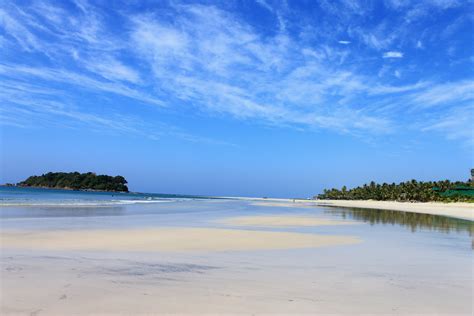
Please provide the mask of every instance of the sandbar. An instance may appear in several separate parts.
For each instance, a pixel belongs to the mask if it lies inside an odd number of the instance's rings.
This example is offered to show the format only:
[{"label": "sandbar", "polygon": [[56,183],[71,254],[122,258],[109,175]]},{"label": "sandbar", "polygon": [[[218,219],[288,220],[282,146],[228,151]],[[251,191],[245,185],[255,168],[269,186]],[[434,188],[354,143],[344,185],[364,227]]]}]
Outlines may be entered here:
[{"label": "sandbar", "polygon": [[98,251],[139,251],[148,252],[161,251],[174,252],[197,251],[232,251],[290,249],[297,248],[313,248],[317,247],[354,244],[362,241],[358,237],[352,236],[320,235],[315,234],[228,229],[204,228],[154,228],[152,229],[127,229],[52,231],[31,231],[27,233],[19,231],[3,231],[1,235],[1,248],[7,248],[41,250],[62,250],[73,251],[77,250]]}]

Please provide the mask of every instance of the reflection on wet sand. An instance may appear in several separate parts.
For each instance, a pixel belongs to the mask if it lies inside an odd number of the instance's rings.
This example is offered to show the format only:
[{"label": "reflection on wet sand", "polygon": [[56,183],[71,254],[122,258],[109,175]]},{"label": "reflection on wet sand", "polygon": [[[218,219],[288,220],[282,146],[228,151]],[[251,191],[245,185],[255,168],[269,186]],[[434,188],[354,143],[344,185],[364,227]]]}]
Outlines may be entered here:
[{"label": "reflection on wet sand", "polygon": [[413,233],[419,229],[428,229],[448,233],[452,231],[461,232],[468,232],[471,237],[474,231],[474,222],[466,220],[458,219],[442,216],[427,214],[394,211],[390,210],[381,210],[354,208],[339,208],[326,210],[326,213],[331,214],[335,214],[345,219],[345,218],[360,220],[373,224],[396,224],[410,228]]}]

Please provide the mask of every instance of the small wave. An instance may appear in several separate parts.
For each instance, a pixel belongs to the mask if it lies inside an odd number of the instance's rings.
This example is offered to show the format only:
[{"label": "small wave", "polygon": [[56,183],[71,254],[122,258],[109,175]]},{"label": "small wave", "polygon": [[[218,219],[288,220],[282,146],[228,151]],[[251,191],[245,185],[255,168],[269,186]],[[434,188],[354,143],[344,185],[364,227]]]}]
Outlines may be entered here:
[{"label": "small wave", "polygon": [[116,200],[86,201],[84,200],[80,201],[76,200],[66,201],[65,200],[59,201],[45,201],[47,200],[39,201],[38,200],[34,201],[29,200],[27,201],[23,200],[23,201],[0,201],[0,207],[11,206],[11,207],[18,206],[76,206],[112,206],[121,205],[140,204],[144,204],[165,203],[178,201],[175,199],[148,199],[146,200]]}]

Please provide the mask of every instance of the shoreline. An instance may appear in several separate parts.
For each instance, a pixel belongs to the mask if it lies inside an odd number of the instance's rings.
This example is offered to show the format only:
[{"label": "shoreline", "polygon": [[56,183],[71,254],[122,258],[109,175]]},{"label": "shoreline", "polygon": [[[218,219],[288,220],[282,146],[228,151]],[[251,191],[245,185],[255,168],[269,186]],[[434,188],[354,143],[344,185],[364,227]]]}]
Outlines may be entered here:
[{"label": "shoreline", "polygon": [[[277,198],[255,197],[209,196],[189,196],[183,195],[182,198],[198,198],[222,200],[237,200],[253,202],[255,206],[293,207],[297,205],[302,206],[340,207],[345,208],[377,209],[382,210],[387,210],[444,216],[460,219],[467,220],[474,222],[474,203],[460,202],[451,202],[447,203],[441,202],[409,202],[387,201],[365,200],[319,200],[299,198]],[[60,188],[15,186],[22,188],[61,190],[81,192],[102,192],[120,194],[141,194],[137,192],[85,190],[76,190]],[[10,205],[0,204],[0,207],[7,206],[27,206],[12,204]],[[5,185],[0,185],[2,187],[8,187]]]},{"label": "shoreline", "polygon": [[[233,197],[233,199],[255,202],[262,206],[268,205],[269,206],[292,207],[298,204],[306,206],[338,207],[351,208],[375,209],[417,213],[444,216],[465,220],[474,221],[474,203],[458,202],[443,203],[441,202],[408,202],[386,201],[364,200],[315,200],[272,198],[257,198]],[[232,197],[227,198],[232,199]]]},{"label": "shoreline", "polygon": [[315,200],[315,205],[320,206],[352,208],[377,209],[407,212],[436,215],[451,217],[465,220],[474,221],[474,204],[470,203],[460,202],[443,203],[439,202],[419,202],[415,203],[407,202],[385,201],[359,200]]}]

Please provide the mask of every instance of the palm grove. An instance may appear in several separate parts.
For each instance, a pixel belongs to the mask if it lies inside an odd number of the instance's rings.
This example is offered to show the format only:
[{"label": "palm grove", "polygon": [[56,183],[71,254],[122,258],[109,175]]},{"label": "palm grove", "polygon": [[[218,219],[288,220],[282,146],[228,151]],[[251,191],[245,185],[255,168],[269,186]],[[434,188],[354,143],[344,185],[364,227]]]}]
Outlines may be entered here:
[{"label": "palm grove", "polygon": [[369,200],[392,201],[417,201],[421,202],[436,201],[463,201],[474,202],[474,183],[472,179],[466,182],[452,182],[448,180],[440,181],[432,181],[424,182],[413,180],[404,182],[397,184],[394,183],[390,184],[385,183],[381,184],[377,184],[373,181],[369,184],[349,189],[345,185],[340,189],[327,189],[321,194],[314,197],[320,199],[347,200]]}]

